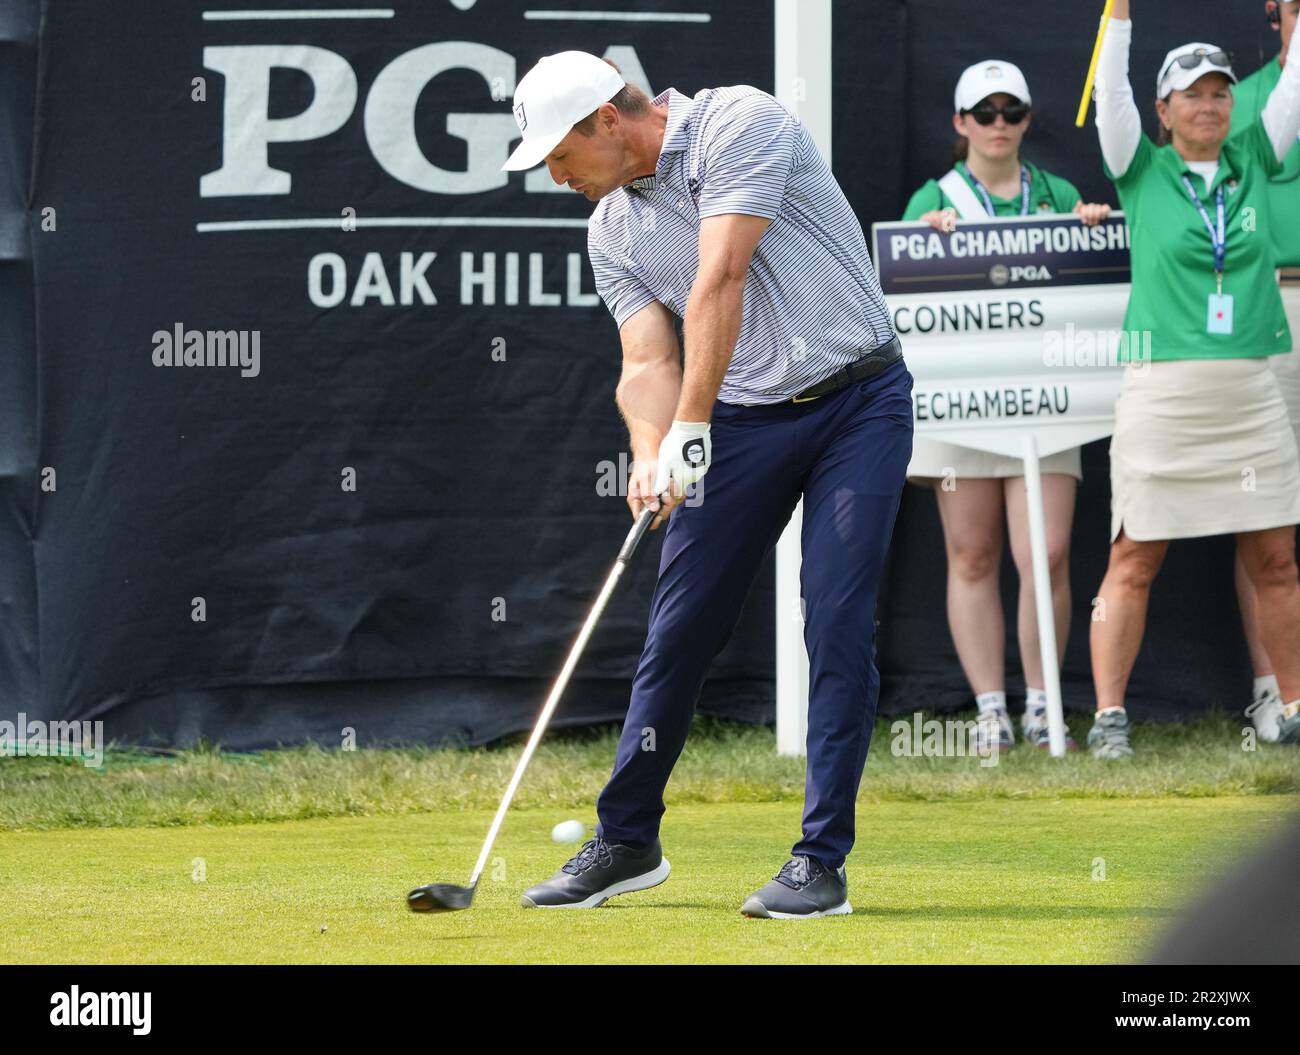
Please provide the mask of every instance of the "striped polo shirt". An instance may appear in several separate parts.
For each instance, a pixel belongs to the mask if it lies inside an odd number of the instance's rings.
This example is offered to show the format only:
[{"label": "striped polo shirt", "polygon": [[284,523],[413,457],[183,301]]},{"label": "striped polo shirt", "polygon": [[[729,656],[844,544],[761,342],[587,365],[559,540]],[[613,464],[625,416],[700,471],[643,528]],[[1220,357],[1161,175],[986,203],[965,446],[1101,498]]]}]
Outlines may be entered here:
[{"label": "striped polo shirt", "polygon": [[758,243],[744,284],[741,329],[717,398],[726,403],[753,405],[783,402],[896,336],[859,222],[804,124],[772,96],[749,85],[703,89],[692,98],[669,88],[653,100],[669,108],[656,171],[601,198],[588,224],[588,248],[597,290],[618,325],[655,300],[683,317],[697,266],[700,219],[739,212],[772,220]]}]

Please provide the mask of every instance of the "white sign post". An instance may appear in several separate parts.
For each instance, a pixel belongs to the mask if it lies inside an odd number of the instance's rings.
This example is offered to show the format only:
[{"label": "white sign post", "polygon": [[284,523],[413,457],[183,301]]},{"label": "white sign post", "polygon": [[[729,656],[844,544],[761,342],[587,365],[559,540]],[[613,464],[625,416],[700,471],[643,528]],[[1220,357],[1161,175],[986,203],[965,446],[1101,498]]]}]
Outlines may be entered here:
[{"label": "white sign post", "polygon": [[1046,540],[1046,532],[1040,466],[1035,435],[1032,431],[1024,435],[1024,457],[1027,504],[1039,639],[1049,724],[1049,748],[1054,758],[1065,755],[1064,723],[1057,652],[1058,646],[1054,621],[1054,609]]},{"label": "white sign post", "polygon": [[[775,0],[775,97],[797,114],[809,130],[828,164],[831,160],[832,85],[831,74],[831,0]],[[776,733],[778,754],[805,755],[809,669],[804,640],[800,585],[802,505],[800,500],[776,546]]]}]

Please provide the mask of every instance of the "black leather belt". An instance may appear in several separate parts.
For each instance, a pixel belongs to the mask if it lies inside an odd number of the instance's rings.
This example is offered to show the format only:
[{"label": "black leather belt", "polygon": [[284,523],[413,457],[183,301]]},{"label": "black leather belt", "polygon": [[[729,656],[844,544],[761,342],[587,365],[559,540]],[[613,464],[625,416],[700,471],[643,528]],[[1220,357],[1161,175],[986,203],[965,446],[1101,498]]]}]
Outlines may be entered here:
[{"label": "black leather belt", "polygon": [[791,398],[791,402],[798,403],[812,400],[830,394],[856,382],[868,379],[877,375],[902,356],[900,340],[896,337],[888,343],[877,348]]}]

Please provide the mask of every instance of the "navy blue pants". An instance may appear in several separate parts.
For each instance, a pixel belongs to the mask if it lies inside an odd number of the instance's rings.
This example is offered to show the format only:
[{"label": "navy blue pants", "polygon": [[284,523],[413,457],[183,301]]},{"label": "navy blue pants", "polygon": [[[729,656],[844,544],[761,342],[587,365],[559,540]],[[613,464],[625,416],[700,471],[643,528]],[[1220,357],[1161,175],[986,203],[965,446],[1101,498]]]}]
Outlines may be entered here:
[{"label": "navy blue pants", "polygon": [[811,401],[752,407],[716,403],[711,420],[712,464],[700,483],[698,504],[675,507],[666,525],[646,644],[638,666],[613,772],[598,800],[598,834],[609,842],[651,842],[658,833],[666,784],[683,747],[709,665],[730,639],[762,559],[781,534],[803,495],[801,594],[804,606],[804,635],[810,662],[804,835],[791,852],[818,857],[828,868],[838,869],[853,846],[855,801],[870,742],[878,699],[879,677],[874,661],[874,613],[879,583],[913,446],[912,377],[901,358],[875,377]]}]

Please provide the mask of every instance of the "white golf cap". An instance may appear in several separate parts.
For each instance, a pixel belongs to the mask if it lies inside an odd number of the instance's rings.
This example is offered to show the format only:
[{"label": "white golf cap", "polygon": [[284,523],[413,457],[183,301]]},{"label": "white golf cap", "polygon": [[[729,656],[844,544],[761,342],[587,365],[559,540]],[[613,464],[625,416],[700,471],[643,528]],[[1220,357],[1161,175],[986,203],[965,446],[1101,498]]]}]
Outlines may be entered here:
[{"label": "white golf cap", "polygon": [[954,97],[954,112],[972,109],[983,99],[995,93],[1006,93],[1027,104],[1032,103],[1025,76],[1015,64],[1001,60],[986,60],[968,67],[962,74],[957,84]]},{"label": "white golf cap", "polygon": [[624,79],[611,65],[595,55],[579,51],[567,51],[543,57],[520,81],[514,93],[513,112],[523,137],[522,141],[502,166],[503,170],[525,170],[539,164],[568,133],[573,125],[613,98],[625,85]]},{"label": "white golf cap", "polygon": [[[1166,55],[1157,77],[1157,99],[1164,99],[1172,91],[1185,89],[1207,73],[1222,73],[1235,85],[1238,79],[1228,63],[1228,58],[1225,52],[1215,45],[1201,42],[1194,42],[1173,49]],[[1188,68],[1178,61],[1185,56],[1199,58],[1199,62]]]}]

